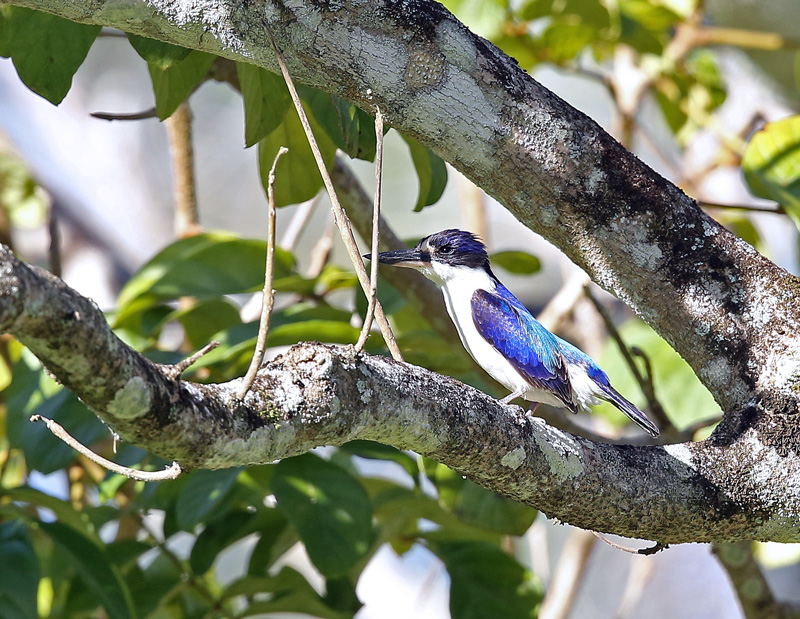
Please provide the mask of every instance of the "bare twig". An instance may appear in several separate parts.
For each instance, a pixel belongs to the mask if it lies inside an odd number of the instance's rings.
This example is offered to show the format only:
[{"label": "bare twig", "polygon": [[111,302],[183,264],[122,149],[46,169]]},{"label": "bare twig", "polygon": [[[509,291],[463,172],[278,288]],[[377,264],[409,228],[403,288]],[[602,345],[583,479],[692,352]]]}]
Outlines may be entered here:
[{"label": "bare twig", "polygon": [[662,430],[675,427],[667,416],[661,404],[655,396],[653,383],[650,376],[644,377],[637,366],[629,349],[622,339],[608,313],[591,292],[587,285],[584,290],[587,297],[593,304],[602,318],[610,335],[618,345],[619,349],[641,389],[647,401],[649,410],[657,420]]},{"label": "bare twig", "polygon": [[62,274],[61,245],[61,239],[57,215],[55,211],[54,205],[51,200],[49,205],[48,214],[48,228],[50,239],[49,250],[49,255],[50,271],[59,278]]},{"label": "bare twig", "polygon": [[369,335],[377,302],[378,261],[377,256],[379,252],[380,209],[381,201],[382,169],[383,143],[383,118],[380,109],[376,109],[375,123],[376,145],[375,168],[375,191],[373,205],[373,217],[371,251],[373,257],[371,261],[370,288],[368,298],[368,305],[361,332],[355,347],[358,352],[362,351]]},{"label": "bare twig", "polygon": [[547,593],[543,601],[539,614],[539,619],[562,619],[567,617],[585,573],[589,557],[596,543],[593,532],[580,529],[574,529],[568,538]]},{"label": "bare twig", "polygon": [[31,422],[42,421],[55,436],[93,462],[113,472],[138,481],[160,481],[174,479],[180,475],[182,471],[180,465],[176,462],[166,469],[161,471],[141,471],[117,464],[97,454],[74,438],[59,424],[53,420],[37,414],[30,417]]},{"label": "bare twig", "polygon": [[170,151],[173,163],[175,208],[175,230],[177,238],[184,238],[197,234],[200,230],[200,225],[196,197],[192,141],[192,117],[188,99],[182,102],[171,116],[165,120],[170,146]]},{"label": "bare twig", "polygon": [[[337,196],[331,179],[298,94],[290,75],[282,53],[275,40],[271,29],[264,23],[265,28],[275,51],[277,60],[291,96],[331,201],[334,219],[365,295],[369,295],[370,283],[346,214],[343,210]],[[392,355],[395,360],[402,361],[402,356],[380,302],[376,302],[375,315],[385,341]]]},{"label": "bare twig", "polygon": [[333,244],[335,226],[330,217],[325,223],[325,229],[315,244],[310,253],[310,262],[307,274],[308,278],[313,279],[319,276],[327,263],[329,259]]},{"label": "bare twig", "polygon": [[94,112],[89,115],[95,118],[110,121],[130,121],[154,118],[157,118],[156,108],[154,107],[143,111],[134,113],[116,113]]},{"label": "bare twig", "polygon": [[592,531],[593,534],[599,539],[614,549],[622,551],[630,554],[645,555],[651,555],[667,548],[668,544],[663,544],[659,542],[655,542],[653,546],[642,548],[636,548],[622,545],[612,541],[597,531]]},{"label": "bare twig", "polygon": [[267,192],[268,202],[267,252],[266,256],[265,279],[262,297],[262,307],[258,335],[255,349],[247,372],[244,378],[238,394],[240,400],[244,398],[251,387],[263,359],[272,311],[274,303],[274,291],[273,287],[274,271],[274,260],[276,237],[276,209],[274,193],[275,173],[279,159],[288,152],[288,148],[281,146],[277,152],[268,176]]},{"label": "bare twig", "polygon": [[279,244],[280,247],[290,252],[294,250],[300,236],[305,229],[315,209],[319,202],[319,194],[313,198],[297,206]]},{"label": "bare twig", "polygon": [[173,380],[179,379],[180,375],[200,358],[220,345],[218,341],[211,341],[201,349],[176,364],[170,365],[162,366],[162,371],[164,375]]},{"label": "bare twig", "polygon": [[698,201],[698,206],[705,208],[709,208],[731,210],[741,210],[753,212],[758,212],[780,214],[786,214],[786,212],[780,204],[762,206],[754,205],[726,204],[704,201]]}]

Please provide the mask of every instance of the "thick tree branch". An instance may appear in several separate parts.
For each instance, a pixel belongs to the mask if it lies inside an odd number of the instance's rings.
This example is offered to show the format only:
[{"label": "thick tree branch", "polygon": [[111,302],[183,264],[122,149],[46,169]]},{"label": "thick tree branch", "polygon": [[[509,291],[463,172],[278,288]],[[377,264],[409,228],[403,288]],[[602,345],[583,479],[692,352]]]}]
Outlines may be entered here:
[{"label": "thick tree branch", "polygon": [[303,343],[261,369],[244,402],[236,396],[241,379],[218,385],[204,385],[176,380],[167,368],[153,364],[115,338],[98,309],[53,276],[17,261],[6,247],[0,251],[0,330],[10,332],[42,360],[55,375],[125,439],[179,463],[182,468],[217,468],[268,462],[322,445],[338,445],[357,438],[379,441],[433,457],[489,488],[579,527],[670,543],[717,540],[758,539],[800,541],[797,519],[800,509],[800,459],[757,444],[754,432],[746,431],[735,443],[724,445],[711,441],[658,447],[602,444],[571,436],[465,385],[426,370],[384,358],[354,353],[352,348]]},{"label": "thick tree branch", "polygon": [[[632,307],[685,357],[725,409],[745,409],[755,400],[764,399],[764,411],[796,412],[798,397],[793,387],[800,378],[800,340],[784,336],[796,330],[800,317],[797,280],[776,267],[697,208],[696,203],[615,142],[596,123],[538,84],[498,49],[470,32],[439,4],[422,0],[379,0],[367,3],[302,0],[293,3],[204,0],[192,4],[165,0],[116,0],[74,3],[63,0],[14,0],[15,4],[55,13],[73,20],[114,27],[278,70],[267,33],[268,25],[285,54],[291,73],[299,80],[339,95],[369,110],[379,105],[389,122],[435,150],[502,203],[524,223],[549,238],[598,282]],[[797,445],[798,425],[779,418],[767,422],[762,414],[751,418],[729,417],[717,432],[728,437],[746,426],[761,425],[771,433],[777,423]]]}]

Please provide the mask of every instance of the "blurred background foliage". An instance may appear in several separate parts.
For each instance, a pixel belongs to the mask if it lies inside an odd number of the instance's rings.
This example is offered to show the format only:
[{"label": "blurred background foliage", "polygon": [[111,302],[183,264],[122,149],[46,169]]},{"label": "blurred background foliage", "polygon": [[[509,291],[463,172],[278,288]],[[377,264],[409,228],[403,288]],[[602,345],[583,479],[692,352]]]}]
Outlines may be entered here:
[{"label": "blurred background foliage", "polygon": [[[156,470],[168,464],[134,446],[116,443],[109,430],[73,396],[48,377],[37,360],[15,340],[0,340],[0,617],[241,617],[290,613],[337,618],[353,617],[363,606],[355,587],[378,552],[432,554],[449,584],[451,617],[536,617],[548,586],[521,540],[537,517],[534,510],[481,488],[445,466],[389,446],[361,440],[268,465],[216,471],[195,471],[174,481],[146,484],[109,473],[77,454],[28,417],[36,413],[56,420],[80,441],[125,465]],[[744,118],[733,131],[716,115],[731,90],[720,61],[720,50],[738,48],[774,70],[787,111],[798,103],[797,89],[784,78],[800,42],[781,33],[779,23],[798,23],[798,6],[763,30],[725,24],[725,3],[694,0],[448,0],[445,5],[475,32],[497,44],[529,71],[556,70],[601,85],[612,105],[613,133],[626,147],[643,150],[718,220],[771,258],[778,252],[767,229],[800,223],[800,116]],[[301,340],[354,344],[367,306],[353,272],[333,259],[330,229],[313,241],[310,261],[297,243],[322,184],[282,79],[262,69],[129,34],[126,39],[146,64],[153,86],[154,110],[141,116],[170,119],[206,81],[223,81],[240,93],[244,108],[243,145],[256,148],[263,183],[278,146],[290,147],[277,168],[279,217],[295,221],[297,233],[277,247],[274,289],[278,292],[268,341],[272,355]],[[243,375],[254,348],[266,242],[227,231],[206,231],[196,217],[126,279],[108,316],[117,335],[158,363],[176,362],[213,339],[222,344],[189,369],[190,380],[220,382]],[[0,55],[11,59],[20,79],[34,92],[57,106],[70,90],[73,77],[99,35],[117,35],[30,10],[0,4]],[[654,332],[604,296],[624,343],[642,351],[636,361],[675,428],[665,428],[666,437],[701,438],[719,414],[719,408],[685,363]],[[497,396],[504,395],[459,349],[447,343],[400,291],[381,280],[380,296],[408,361],[451,375]],[[377,143],[371,115],[316,88],[299,87],[327,165],[338,152],[349,158],[373,162]],[[11,245],[20,231],[52,223],[52,198],[23,158],[5,146],[0,149],[0,240]],[[620,390],[644,408],[648,400],[583,293],[558,307],[550,324],[598,357]],[[406,211],[437,208],[448,182],[467,186],[436,154],[403,135],[419,188]],[[500,276],[518,281],[541,276],[542,252],[522,247],[492,253]],[[706,183],[722,170],[735,170],[760,200],[723,204]],[[487,236],[491,213],[482,197],[470,189],[461,192],[463,224]],[[628,430],[616,410],[598,407],[596,416],[577,419],[583,429],[617,437]],[[794,565],[798,553],[761,545],[758,555],[765,564]],[[48,268],[60,272],[57,225],[52,225]],[[674,164],[703,142],[705,157],[683,166]],[[388,354],[377,331],[367,343],[369,353]],[[541,616],[559,616],[551,599]],[[550,413],[553,423],[570,423]],[[794,78],[800,83],[799,55]]]}]

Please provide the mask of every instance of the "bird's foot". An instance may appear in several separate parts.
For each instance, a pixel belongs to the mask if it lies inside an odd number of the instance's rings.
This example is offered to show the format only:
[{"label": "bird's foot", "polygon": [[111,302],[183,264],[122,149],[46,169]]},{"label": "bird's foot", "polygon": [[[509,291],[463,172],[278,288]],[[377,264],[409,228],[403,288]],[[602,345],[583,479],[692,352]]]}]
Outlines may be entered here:
[{"label": "bird's foot", "polygon": [[531,405],[528,410],[528,413],[532,415],[534,414],[536,410],[540,403],[538,402],[532,402]]},{"label": "bird's foot", "polygon": [[508,404],[513,400],[523,395],[524,391],[517,391],[508,395],[500,400],[501,404]]}]

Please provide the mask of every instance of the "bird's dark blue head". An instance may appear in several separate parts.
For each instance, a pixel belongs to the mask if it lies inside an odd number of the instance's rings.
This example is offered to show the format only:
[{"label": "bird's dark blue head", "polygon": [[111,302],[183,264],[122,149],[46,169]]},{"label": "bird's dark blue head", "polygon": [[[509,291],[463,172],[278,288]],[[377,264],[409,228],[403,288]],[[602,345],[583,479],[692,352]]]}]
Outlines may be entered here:
[{"label": "bird's dark blue head", "polygon": [[[379,261],[384,264],[415,268],[424,272],[434,263],[446,265],[453,267],[465,267],[490,272],[489,259],[484,243],[473,233],[456,229],[448,229],[422,238],[413,249],[387,252],[381,252],[378,256]],[[370,258],[371,254],[364,257]]]}]

